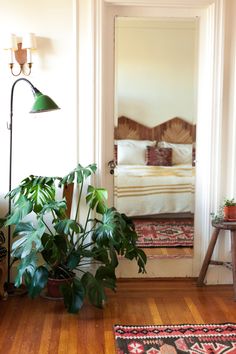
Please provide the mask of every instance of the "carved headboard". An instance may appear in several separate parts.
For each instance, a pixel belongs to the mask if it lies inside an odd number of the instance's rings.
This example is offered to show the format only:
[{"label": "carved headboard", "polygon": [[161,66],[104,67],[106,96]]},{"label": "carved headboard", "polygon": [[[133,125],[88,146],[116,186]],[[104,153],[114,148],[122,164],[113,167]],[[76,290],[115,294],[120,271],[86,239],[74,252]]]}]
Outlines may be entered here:
[{"label": "carved headboard", "polygon": [[152,128],[150,128],[135,121],[127,117],[122,116],[118,118],[118,125],[115,129],[115,139],[124,139],[147,140],[151,140],[164,141],[174,143],[192,143],[196,141],[196,125],[187,122],[180,118],[176,117],[169,120],[163,123]]}]

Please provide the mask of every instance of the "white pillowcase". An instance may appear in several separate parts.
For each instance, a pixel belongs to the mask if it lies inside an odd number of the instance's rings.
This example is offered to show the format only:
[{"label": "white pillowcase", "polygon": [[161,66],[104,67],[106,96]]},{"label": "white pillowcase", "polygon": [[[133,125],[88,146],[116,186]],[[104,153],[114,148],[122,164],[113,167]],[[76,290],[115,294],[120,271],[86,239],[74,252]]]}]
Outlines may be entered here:
[{"label": "white pillowcase", "polygon": [[173,165],[186,164],[192,164],[192,144],[180,144],[170,143],[163,141],[158,143],[158,147],[167,148],[172,148],[172,163]]},{"label": "white pillowcase", "polygon": [[117,161],[119,165],[145,165],[146,163],[145,157],[146,149],[147,146],[155,146],[156,142],[157,141],[143,140],[135,140],[124,139],[120,140],[115,140],[115,144],[117,144],[117,151],[118,161]]},{"label": "white pillowcase", "polygon": [[118,165],[144,165],[145,163],[145,151],[142,147],[126,145],[122,145],[118,146]]},{"label": "white pillowcase", "polygon": [[115,142],[113,142],[119,146],[122,145],[130,145],[142,147],[146,148],[146,146],[155,146],[156,142],[156,141],[145,140],[141,140],[125,139],[118,139],[120,140],[115,140]]}]

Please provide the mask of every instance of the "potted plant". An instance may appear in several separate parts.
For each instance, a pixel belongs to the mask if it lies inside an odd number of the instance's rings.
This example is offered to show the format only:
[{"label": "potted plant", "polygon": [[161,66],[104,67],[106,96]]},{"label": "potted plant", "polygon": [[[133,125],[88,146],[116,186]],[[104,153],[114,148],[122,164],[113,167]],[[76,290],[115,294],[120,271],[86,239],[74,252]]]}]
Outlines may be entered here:
[{"label": "potted plant", "polygon": [[234,198],[230,199],[225,199],[223,206],[223,210],[224,220],[227,221],[236,221],[236,202]]},{"label": "potted plant", "polygon": [[[88,185],[86,194],[84,190],[86,179],[96,172],[96,165],[92,164],[86,167],[79,165],[71,172],[63,178],[55,177],[29,176],[22,181],[19,186],[7,194],[13,205],[12,211],[6,221],[5,226],[15,225],[14,238],[12,245],[12,258],[18,262],[17,273],[14,286],[18,287],[24,282],[28,290],[29,296],[33,298],[39,295],[46,286],[49,279],[64,280],[65,284],[60,287],[61,295],[64,299],[64,303],[68,311],[74,313],[78,312],[87,298],[90,303],[98,307],[103,307],[106,300],[105,288],[116,289],[116,279],[115,270],[119,262],[119,255],[131,260],[135,259],[137,263],[139,272],[145,272],[146,256],[144,252],[136,246],[137,235],[132,222],[125,214],[121,214],[116,209],[107,207],[107,191],[102,188],[96,188],[92,185]],[[75,215],[71,218],[66,217],[67,201],[57,197],[57,188],[62,188],[72,183],[78,186],[78,197]],[[87,210],[87,215],[83,223],[79,219],[81,204],[86,200]],[[85,268],[95,263],[97,268],[93,273]]]}]

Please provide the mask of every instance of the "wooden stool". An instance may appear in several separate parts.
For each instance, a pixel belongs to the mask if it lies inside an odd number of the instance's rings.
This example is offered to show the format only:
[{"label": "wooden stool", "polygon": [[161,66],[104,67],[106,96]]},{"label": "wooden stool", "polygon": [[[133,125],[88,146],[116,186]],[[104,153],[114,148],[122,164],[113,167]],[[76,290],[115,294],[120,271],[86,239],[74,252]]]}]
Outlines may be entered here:
[{"label": "wooden stool", "polygon": [[[197,282],[197,286],[203,286],[204,279],[208,268],[209,264],[219,265],[223,265],[227,267],[228,268],[232,269],[233,275],[234,300],[236,301],[236,222],[218,222],[212,221],[212,225],[214,228],[208,248],[203,263]],[[231,233],[231,245],[232,259],[232,263],[228,262],[216,261],[211,260],[211,259],[217,239],[219,234],[221,230],[229,230]]]}]

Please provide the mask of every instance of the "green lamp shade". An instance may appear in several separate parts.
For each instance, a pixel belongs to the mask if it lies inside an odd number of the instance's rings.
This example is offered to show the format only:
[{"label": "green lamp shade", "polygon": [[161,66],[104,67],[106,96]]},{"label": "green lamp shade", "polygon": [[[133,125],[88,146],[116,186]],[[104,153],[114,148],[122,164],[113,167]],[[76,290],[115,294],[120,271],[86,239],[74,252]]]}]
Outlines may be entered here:
[{"label": "green lamp shade", "polygon": [[36,113],[45,112],[53,110],[60,109],[57,105],[49,96],[45,95],[38,91],[39,92],[35,92],[35,101],[31,110],[30,113]]}]

